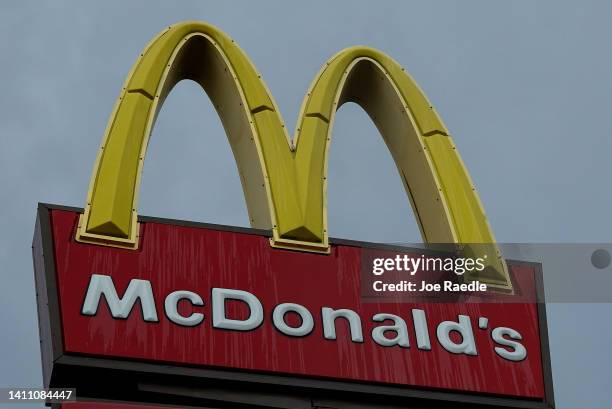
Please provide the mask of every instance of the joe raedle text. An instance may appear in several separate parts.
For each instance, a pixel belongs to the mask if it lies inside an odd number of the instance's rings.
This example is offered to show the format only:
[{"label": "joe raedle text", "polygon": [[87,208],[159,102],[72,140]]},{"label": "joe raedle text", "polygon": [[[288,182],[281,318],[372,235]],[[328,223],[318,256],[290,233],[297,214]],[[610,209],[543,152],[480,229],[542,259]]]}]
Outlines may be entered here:
[{"label": "joe raedle text", "polygon": [[424,280],[417,282],[407,281],[403,280],[395,283],[386,283],[380,280],[373,281],[373,290],[377,292],[454,292],[487,292],[487,285],[479,281],[475,281],[468,283],[459,283],[448,280],[445,280],[441,283],[431,283]]}]

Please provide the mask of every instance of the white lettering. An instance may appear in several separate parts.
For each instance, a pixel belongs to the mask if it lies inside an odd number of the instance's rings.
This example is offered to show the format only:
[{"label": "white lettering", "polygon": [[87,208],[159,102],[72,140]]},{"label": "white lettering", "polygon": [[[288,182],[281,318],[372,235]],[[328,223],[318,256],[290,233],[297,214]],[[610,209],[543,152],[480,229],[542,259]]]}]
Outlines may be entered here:
[{"label": "white lettering", "polygon": [[104,295],[112,316],[115,318],[126,319],[129,315],[136,301],[140,300],[142,315],[144,320],[148,322],[157,322],[158,320],[154,299],[150,282],[146,280],[134,279],[131,280],[122,298],[119,298],[111,276],[94,274],[91,277],[85,300],[81,312],[85,315],[96,315],[101,296]]},{"label": "white lettering", "polygon": [[[464,315],[459,315],[459,322],[449,321],[445,321],[439,324],[437,328],[437,338],[441,345],[448,351],[456,354],[477,355],[476,345],[474,339],[470,318]],[[450,333],[454,331],[458,332],[461,335],[462,339],[461,343],[456,343],[450,338]]]},{"label": "white lettering", "polygon": [[354,342],[363,342],[363,337],[360,317],[355,311],[348,309],[340,309],[336,310],[327,307],[323,307],[322,312],[324,335],[325,339],[336,340],[336,331],[335,322],[336,318],[343,318],[347,320],[350,326],[351,340]]},{"label": "white lettering", "polygon": [[[507,347],[512,348],[512,352],[505,348],[497,347],[494,348],[496,353],[503,358],[512,361],[521,361],[525,359],[527,355],[527,350],[522,344],[513,340],[522,340],[521,334],[512,328],[502,327],[494,328],[491,334],[493,340],[499,344]],[[504,337],[509,336],[512,340],[510,340]]]},{"label": "white lettering", "polygon": [[178,313],[178,305],[179,301],[184,299],[190,301],[193,306],[203,306],[204,302],[200,296],[190,291],[174,291],[166,297],[164,305],[165,307],[165,312],[168,318],[173,322],[177,324],[189,327],[199,325],[203,320],[205,316],[201,313],[193,313],[187,317],[183,316]]},{"label": "white lettering", "polygon": [[[250,293],[245,291],[231,289],[217,288],[213,288],[212,293],[213,315],[213,327],[216,328],[240,331],[247,331],[256,328],[262,324],[264,316],[262,304],[257,297]],[[250,311],[250,315],[246,320],[231,319],[226,317],[226,300],[235,300],[243,302],[249,306]]]},{"label": "white lettering", "polygon": [[[290,303],[283,303],[276,306],[273,312],[273,322],[276,328],[283,333],[290,336],[300,337],[308,335],[314,329],[314,321],[310,312],[302,305]],[[302,321],[300,327],[292,327],[287,324],[285,320],[285,315],[289,312],[293,312],[298,314]]]},{"label": "white lettering", "polygon": [[[387,320],[391,320],[395,323],[392,325],[376,326],[372,331],[372,338],[379,345],[388,347],[398,345],[405,348],[410,347],[408,333],[405,321],[399,316],[391,314],[377,314],[373,316],[372,320],[378,322],[383,322]],[[395,332],[396,336],[392,338],[385,337],[385,332]]]}]

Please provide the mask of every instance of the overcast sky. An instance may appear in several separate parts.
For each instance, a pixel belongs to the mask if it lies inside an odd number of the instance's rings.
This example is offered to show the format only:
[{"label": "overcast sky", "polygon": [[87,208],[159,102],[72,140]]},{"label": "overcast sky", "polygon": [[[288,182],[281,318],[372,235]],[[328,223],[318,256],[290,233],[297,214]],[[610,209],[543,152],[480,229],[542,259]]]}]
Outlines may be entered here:
[{"label": "overcast sky", "polygon": [[[83,207],[95,155],[121,84],[142,47],[163,27],[185,19],[205,20],[227,31],[252,58],[276,98],[289,129],[293,128],[305,90],[321,65],[338,50],[357,43],[376,47],[393,56],[410,72],[434,104],[449,129],[477,187],[497,239],[501,242],[572,243],[612,243],[611,184],[612,122],[609,118],[612,98],[612,55],[610,51],[612,2],[606,1],[328,1],[68,1],[12,1],[0,4],[0,188],[2,211],[0,215],[0,329],[0,386],[41,386],[41,374],[33,275],[30,250],[37,201]],[[221,124],[205,94],[194,83],[181,82],[165,103],[155,129],[145,165],[140,203],[140,214],[243,226],[249,225],[238,176]],[[337,114],[329,168],[329,220],[331,236],[381,242],[420,241],[418,229],[392,160],[372,123],[358,107],[346,104]],[[550,304],[548,314],[556,400],[558,409],[611,408],[611,304]]]}]

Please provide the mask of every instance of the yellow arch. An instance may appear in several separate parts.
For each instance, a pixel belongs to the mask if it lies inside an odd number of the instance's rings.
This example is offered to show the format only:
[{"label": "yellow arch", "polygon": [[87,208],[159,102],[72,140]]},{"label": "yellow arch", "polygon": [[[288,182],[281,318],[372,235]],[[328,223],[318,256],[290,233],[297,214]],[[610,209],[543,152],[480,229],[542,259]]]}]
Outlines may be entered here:
[{"label": "yellow arch", "polygon": [[[273,98],[248,57],[231,38],[214,26],[198,22],[184,22],[167,28],[152,40],[140,56],[128,76],[109,122],[94,168],[85,210],[80,220],[77,235],[79,241],[135,248],[138,242],[137,194],[148,141],[156,116],[165,98],[175,84],[182,79],[191,79],[199,83],[210,97],[222,121],[237,163],[252,227],[272,229],[274,246],[327,252],[326,189],[327,159],[334,115],[339,106],[348,101],[357,102],[371,116],[388,146],[397,166],[416,215],[424,240],[431,243],[495,243],[477,194],[446,128],[417,85],[397,62],[379,51],[365,47],[352,47],[339,52],[325,64],[313,82],[304,100],[293,143],[290,138]],[[491,285],[509,287],[505,265],[494,245],[488,252],[492,256],[486,279]]]}]

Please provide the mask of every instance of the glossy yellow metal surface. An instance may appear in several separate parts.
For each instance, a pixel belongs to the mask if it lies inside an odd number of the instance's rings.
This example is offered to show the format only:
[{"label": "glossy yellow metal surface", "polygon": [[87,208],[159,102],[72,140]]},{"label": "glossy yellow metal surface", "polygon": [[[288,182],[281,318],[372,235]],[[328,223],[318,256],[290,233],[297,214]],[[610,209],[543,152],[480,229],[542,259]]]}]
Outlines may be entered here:
[{"label": "glossy yellow metal surface", "polygon": [[326,197],[327,161],[335,111],[345,102],[352,101],[363,107],[379,129],[394,159],[419,223],[424,241],[432,243],[490,243],[491,265],[488,283],[505,288],[509,286],[505,266],[494,245],[494,238],[474,187],[445,126],[418,86],[397,62],[379,51],[366,47],[352,47],[338,53],[324,65],[312,84],[304,100],[293,142],[290,138],[273,98],[249,58],[229,36],[213,26],[199,22],[184,22],[167,28],[148,45],[136,62],[126,81],[109,122],[93,172],[85,210],[78,227],[77,240],[100,244],[136,248],[138,241],[137,202],[140,177],[149,137],[157,114],[165,98],[175,84],[182,79],[191,79],[199,83],[208,94],[222,121],[235,157],[241,179],[252,227],[273,230],[273,246],[328,252]]}]

